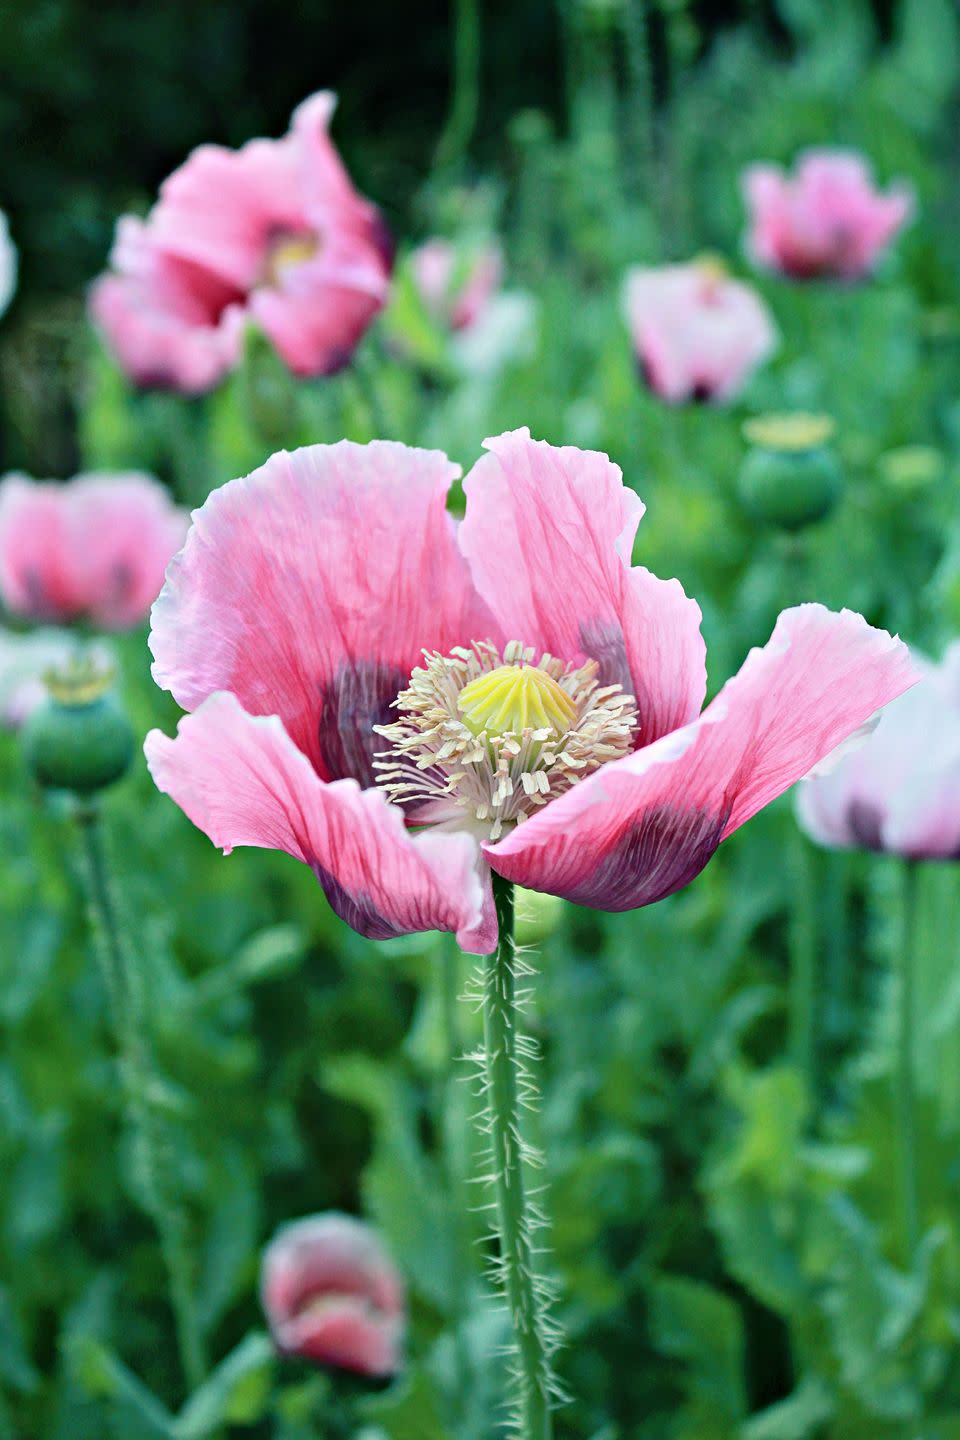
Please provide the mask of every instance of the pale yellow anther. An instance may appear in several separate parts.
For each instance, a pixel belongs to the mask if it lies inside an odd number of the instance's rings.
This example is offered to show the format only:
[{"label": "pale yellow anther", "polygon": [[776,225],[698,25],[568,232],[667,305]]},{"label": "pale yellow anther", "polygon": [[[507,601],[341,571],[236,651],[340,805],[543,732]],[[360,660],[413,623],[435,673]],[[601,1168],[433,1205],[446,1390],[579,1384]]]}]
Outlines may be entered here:
[{"label": "pale yellow anther", "polygon": [[475,736],[483,733],[497,737],[510,733],[521,734],[526,730],[543,730],[558,738],[570,730],[577,717],[577,709],[571,697],[550,675],[536,666],[508,664],[478,676],[464,687],[458,696],[458,708],[465,724]]}]

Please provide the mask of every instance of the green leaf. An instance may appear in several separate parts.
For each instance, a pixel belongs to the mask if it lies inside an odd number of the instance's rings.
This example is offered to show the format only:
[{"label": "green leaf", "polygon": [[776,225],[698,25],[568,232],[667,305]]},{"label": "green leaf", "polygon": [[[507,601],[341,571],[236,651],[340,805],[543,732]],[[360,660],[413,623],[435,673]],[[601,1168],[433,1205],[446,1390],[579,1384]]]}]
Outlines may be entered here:
[{"label": "green leaf", "polygon": [[384,1430],[391,1440],[453,1440],[440,1420],[433,1387],[424,1371],[416,1366],[383,1394],[360,1403],[358,1408],[364,1419]]},{"label": "green leaf", "polygon": [[26,1349],[18,1320],[8,1290],[0,1287],[0,1379],[12,1389],[24,1393],[32,1392],[37,1386],[40,1376],[30,1359]]},{"label": "green leaf", "polygon": [[67,1341],[67,1359],[70,1371],[79,1387],[91,1397],[107,1401],[135,1416],[139,1424],[145,1427],[144,1439],[155,1436],[170,1440],[172,1417],[160,1401],[108,1346],[90,1337],[78,1336]]},{"label": "green leaf", "polygon": [[246,1337],[217,1367],[202,1386],[192,1395],[178,1415],[171,1428],[172,1440],[201,1440],[225,1424],[250,1425],[260,1420],[267,1411],[275,1366],[275,1352],[271,1340],[261,1332],[253,1332]]},{"label": "green leaf", "polygon": [[744,1385],[744,1343],[741,1313],[736,1303],[727,1296],[701,1282],[679,1276],[661,1275],[654,1278],[650,1287],[650,1322],[655,1344],[662,1353],[683,1360],[689,1368],[692,1387],[701,1398],[710,1400],[729,1420],[740,1420],[746,1408]]},{"label": "green leaf", "polygon": [[366,1206],[388,1238],[396,1253],[403,1255],[411,1286],[444,1312],[451,1306],[452,1247],[457,1243],[449,1205],[450,1199],[440,1182],[435,1163],[421,1145],[417,1131],[418,1104],[411,1085],[399,1067],[387,1067],[363,1056],[344,1056],[325,1067],[324,1082],[333,1093],[363,1106],[372,1114],[378,1131],[374,1155],[364,1174],[363,1185]]},{"label": "green leaf", "polygon": [[817,1433],[833,1417],[834,1403],[828,1386],[821,1378],[808,1375],[791,1395],[750,1418],[742,1427],[740,1433],[741,1440],[806,1440]]}]

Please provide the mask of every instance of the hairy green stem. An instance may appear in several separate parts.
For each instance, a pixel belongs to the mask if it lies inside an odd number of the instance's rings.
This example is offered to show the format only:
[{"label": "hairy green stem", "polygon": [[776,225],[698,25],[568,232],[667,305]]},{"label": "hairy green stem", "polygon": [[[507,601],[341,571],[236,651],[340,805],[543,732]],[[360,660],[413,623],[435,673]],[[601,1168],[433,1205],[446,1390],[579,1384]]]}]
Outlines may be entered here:
[{"label": "hairy green stem", "polygon": [[895,1100],[897,1120],[903,1256],[908,1268],[913,1265],[919,1240],[919,1209],[915,1099],[915,1001],[914,970],[917,910],[917,862],[907,859],[903,869],[902,906],[902,932],[898,949],[898,985],[897,1052],[895,1079]]},{"label": "hairy green stem", "polygon": [[494,891],[499,929],[499,947],[485,960],[483,998],[485,1084],[500,1257],[496,1265],[511,1316],[516,1347],[515,1370],[518,1392],[517,1434],[521,1440],[549,1440],[552,1435],[551,1396],[553,1388],[550,1359],[552,1349],[546,1287],[538,1272],[535,1233],[543,1221],[531,1205],[523,1170],[531,1155],[521,1135],[520,1111],[526,1083],[523,1058],[530,1058],[530,1048],[518,1035],[518,960],[514,938],[514,886],[494,875]]},{"label": "hairy green stem", "polygon": [[207,1367],[194,1301],[186,1221],[177,1203],[175,1175],[176,1156],[165,1125],[152,1097],[153,1069],[144,1011],[142,977],[118,918],[99,809],[95,801],[86,800],[75,810],[91,929],[107,992],[137,1153],[137,1170],[144,1206],[156,1226],[168,1278],[170,1296],[182,1366],[189,1390],[195,1389],[205,1378]]},{"label": "hairy green stem", "polygon": [[441,1014],[444,1047],[437,1082],[434,1108],[440,1171],[445,1191],[451,1200],[450,1300],[457,1374],[451,1408],[454,1413],[455,1433],[461,1428],[474,1382],[473,1369],[465,1328],[469,1310],[469,1237],[466,1224],[467,1156],[465,1149],[459,1078],[454,1067],[462,1057],[462,1039],[458,1017],[460,953],[455,944],[439,946],[435,959],[436,992]]},{"label": "hairy green stem", "polygon": [[453,67],[451,103],[448,117],[437,148],[435,161],[437,168],[453,167],[466,152],[474,133],[479,107],[480,67],[480,16],[478,0],[454,0],[453,27]]}]

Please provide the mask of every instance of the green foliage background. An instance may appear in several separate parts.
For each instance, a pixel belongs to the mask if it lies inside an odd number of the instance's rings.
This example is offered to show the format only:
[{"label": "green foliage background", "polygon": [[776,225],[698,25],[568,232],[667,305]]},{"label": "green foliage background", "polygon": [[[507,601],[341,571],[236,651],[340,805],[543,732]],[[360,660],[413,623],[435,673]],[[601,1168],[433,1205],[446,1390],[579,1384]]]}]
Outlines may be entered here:
[{"label": "green foliage background", "polygon": [[[5,5],[0,32],[0,125],[8,136],[0,195],[21,246],[25,283],[0,337],[4,463],[64,475],[75,465],[152,468],[190,504],[281,446],[389,431],[472,464],[484,436],[524,423],[547,440],[606,449],[647,504],[635,557],[701,600],[712,692],[767,635],[779,608],[807,597],[849,606],[936,654],[960,624],[960,296],[957,12],[947,0],[828,6],[797,0],[717,14],[682,2],[485,6],[480,124],[473,148],[437,172],[431,162],[446,110],[446,11],[428,5],[398,77],[398,31],[412,28],[405,6],[332,17],[328,7]],[[214,1370],[202,1390],[183,1395],[158,1245],[142,1210],[142,1185],[86,933],[68,818],[30,791],[14,739],[0,737],[0,1436],[69,1440],[143,1436],[476,1440],[501,1433],[500,1317],[475,1278],[482,1223],[459,1179],[472,1165],[469,1070],[449,1067],[444,997],[467,978],[448,940],[429,936],[371,946],[334,919],[306,868],[262,851],[222,858],[138,768],[107,800],[115,863],[142,970],[163,1083],[156,1095],[188,1213],[201,1319]],[[956,868],[929,864],[921,876],[918,964],[922,1244],[912,1262],[902,1248],[891,1088],[901,877],[896,861],[812,853],[782,801],[736,835],[689,890],[651,909],[615,917],[567,908],[528,921],[539,955],[536,1026],[545,1051],[540,1136],[549,1156],[553,1240],[569,1342],[559,1366],[574,1399],[557,1417],[563,1440],[951,1440],[960,1435],[960,997]],[[291,106],[321,82],[342,92],[336,134],[363,187],[385,203],[402,247],[428,229],[503,233],[511,281],[536,297],[535,349],[489,376],[463,378],[400,275],[393,310],[365,341],[354,368],[328,383],[297,385],[252,341],[243,370],[204,403],[130,394],[82,325],[81,287],[102,264],[115,212],[138,205],[195,142],[281,132]],[[743,272],[740,169],[818,143],[858,145],[885,180],[905,174],[917,189],[919,217],[873,283],[855,289],[758,279],[783,335],[780,351],[733,410],[665,408],[639,386],[618,305],[627,263],[716,249]],[[385,1231],[411,1292],[409,1374],[379,1395],[272,1357],[255,1293],[260,1250],[279,1222],[331,1206],[365,1213]],[[834,415],[845,480],[842,502],[799,554],[743,515],[735,494],[745,414],[797,406]],[[818,957],[816,1084],[808,1086],[788,1046],[791,958],[811,933]],[[176,707],[150,684],[144,633],[120,642],[124,689],[139,732],[176,723]],[[645,13],[655,81],[651,156],[634,29]],[[475,1044],[477,1017],[456,1006],[457,1051]]]}]

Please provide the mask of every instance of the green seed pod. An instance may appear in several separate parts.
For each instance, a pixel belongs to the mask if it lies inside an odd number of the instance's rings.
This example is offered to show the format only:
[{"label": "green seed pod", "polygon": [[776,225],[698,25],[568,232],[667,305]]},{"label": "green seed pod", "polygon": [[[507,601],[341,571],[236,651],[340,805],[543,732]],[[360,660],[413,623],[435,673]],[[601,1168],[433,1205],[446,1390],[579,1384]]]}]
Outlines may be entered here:
[{"label": "green seed pod", "polygon": [[798,531],[825,518],[833,509],[841,492],[842,474],[838,460],[829,443],[835,427],[828,416],[793,414],[762,416],[745,423],[744,434],[750,445],[740,470],[736,487],[742,504],[756,519],[789,532]]},{"label": "green seed pod", "polygon": [[933,485],[942,480],[946,468],[943,454],[933,447],[924,445],[909,445],[890,450],[878,457],[878,470],[881,480],[891,491],[905,495],[911,495]]},{"label": "green seed pod", "polygon": [[63,670],[47,675],[48,698],[32,712],[21,734],[28,769],[42,787],[89,795],[111,784],[126,774],[134,754],[134,731],[116,696],[110,692],[112,673],[98,669],[94,662],[80,660]]}]

